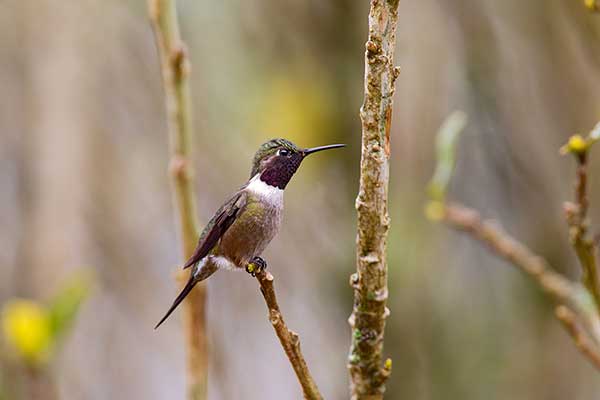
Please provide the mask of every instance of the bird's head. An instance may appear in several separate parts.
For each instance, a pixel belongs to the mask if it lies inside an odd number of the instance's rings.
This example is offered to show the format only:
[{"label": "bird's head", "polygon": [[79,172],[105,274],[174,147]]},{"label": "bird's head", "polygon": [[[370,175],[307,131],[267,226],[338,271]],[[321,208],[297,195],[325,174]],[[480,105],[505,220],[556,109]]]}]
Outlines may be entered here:
[{"label": "bird's head", "polygon": [[260,173],[260,179],[264,182],[280,189],[284,189],[291,178],[298,168],[305,157],[316,152],[329,149],[344,147],[346,144],[336,144],[304,149],[299,147],[288,140],[281,138],[276,138],[268,141],[262,144],[254,155],[250,179]]}]

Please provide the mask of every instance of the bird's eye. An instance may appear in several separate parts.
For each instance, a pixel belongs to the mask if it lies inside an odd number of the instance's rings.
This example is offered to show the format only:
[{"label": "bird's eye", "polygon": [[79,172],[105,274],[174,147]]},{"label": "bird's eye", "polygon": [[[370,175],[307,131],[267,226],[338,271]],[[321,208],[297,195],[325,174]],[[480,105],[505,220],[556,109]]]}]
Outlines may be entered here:
[{"label": "bird's eye", "polygon": [[290,155],[290,151],[286,149],[282,149],[278,150],[278,155],[281,156],[288,156]]}]

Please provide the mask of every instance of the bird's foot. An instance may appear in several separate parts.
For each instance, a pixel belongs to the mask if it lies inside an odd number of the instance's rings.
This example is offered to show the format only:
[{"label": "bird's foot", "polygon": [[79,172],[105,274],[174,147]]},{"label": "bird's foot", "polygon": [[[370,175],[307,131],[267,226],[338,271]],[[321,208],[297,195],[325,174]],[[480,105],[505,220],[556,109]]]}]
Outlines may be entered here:
[{"label": "bird's foot", "polygon": [[267,264],[265,260],[258,256],[253,258],[251,262],[246,265],[246,271],[254,277],[259,273],[261,272],[267,268]]}]

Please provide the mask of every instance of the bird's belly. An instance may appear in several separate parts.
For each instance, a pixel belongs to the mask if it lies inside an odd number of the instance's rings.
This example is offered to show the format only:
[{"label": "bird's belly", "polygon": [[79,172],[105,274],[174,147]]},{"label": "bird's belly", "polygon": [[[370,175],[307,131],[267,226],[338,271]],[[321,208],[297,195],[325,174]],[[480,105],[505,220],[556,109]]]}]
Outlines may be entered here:
[{"label": "bird's belly", "polygon": [[231,226],[223,236],[219,245],[218,254],[226,257],[239,267],[244,268],[254,257],[259,256],[277,233],[281,224],[282,216],[282,209],[281,205],[275,204],[266,204],[262,202],[254,201],[250,201],[246,206],[242,213]]}]

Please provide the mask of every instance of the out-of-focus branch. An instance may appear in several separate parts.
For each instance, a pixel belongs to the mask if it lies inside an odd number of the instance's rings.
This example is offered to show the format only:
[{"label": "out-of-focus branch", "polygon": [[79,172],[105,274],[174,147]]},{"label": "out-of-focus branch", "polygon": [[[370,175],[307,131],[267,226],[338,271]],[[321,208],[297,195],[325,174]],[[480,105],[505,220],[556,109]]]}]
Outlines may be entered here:
[{"label": "out-of-focus branch", "polygon": [[577,316],[574,312],[564,305],[560,305],[555,310],[555,314],[575,343],[580,352],[591,362],[594,367],[600,370],[600,351],[597,347],[597,344],[593,342],[583,329],[579,325],[577,321]]},{"label": "out-of-focus branch", "polygon": [[[566,145],[561,148],[561,153],[573,153],[579,161],[578,176],[576,188],[576,204],[569,203],[566,207],[573,242],[584,268],[584,283],[587,290],[552,269],[546,261],[506,233],[492,221],[484,221],[476,211],[461,205],[446,203],[445,195],[454,165],[454,153],[456,142],[464,124],[452,124],[445,122],[438,135],[438,166],[429,188],[431,200],[426,207],[425,212],[430,219],[443,222],[456,229],[464,232],[485,245],[497,256],[506,260],[532,277],[546,293],[550,295],[559,306],[556,315],[573,338],[579,350],[598,367],[599,353],[595,346],[600,345],[600,321],[597,307],[590,307],[590,296],[597,305],[595,290],[597,276],[594,243],[585,237],[587,227],[585,220],[588,205],[586,189],[587,173],[587,152],[592,144],[600,139],[600,122],[585,139],[578,135],[573,136]],[[577,317],[581,318],[587,331],[583,331],[576,322]],[[448,170],[443,174],[437,174],[438,170]],[[586,276],[586,268],[590,268],[590,275]],[[580,250],[585,258],[581,259]],[[451,132],[445,132],[449,129],[455,130]],[[593,341],[589,339],[588,333],[592,337]]]},{"label": "out-of-focus branch", "polygon": [[368,19],[369,31],[365,54],[364,101],[360,111],[362,126],[362,153],[360,171],[360,185],[356,205],[358,217],[357,252],[357,272],[351,277],[351,284],[354,289],[354,308],[349,320],[352,330],[352,339],[348,366],[350,374],[352,399],[381,399],[385,390],[385,381],[390,373],[391,360],[382,365],[382,356],[385,320],[389,313],[386,304],[388,296],[386,254],[386,240],[390,222],[387,209],[392,105],[395,81],[399,74],[399,68],[394,66],[393,60],[399,0],[371,0]]},{"label": "out-of-focus branch", "polygon": [[583,275],[583,283],[593,297],[597,309],[600,313],[600,282],[598,276],[597,255],[595,243],[587,234],[588,225],[587,214],[589,203],[587,196],[588,166],[588,153],[590,148],[594,141],[593,139],[585,139],[578,135],[573,135],[568,142],[561,150],[563,153],[568,152],[573,154],[577,161],[576,183],[575,186],[574,203],[568,202],[564,205],[567,222],[570,228],[570,240],[582,267]]},{"label": "out-of-focus branch", "polygon": [[484,221],[476,211],[457,204],[443,204],[442,216],[441,221],[454,228],[464,232],[484,244],[497,256],[504,259],[523,271],[535,280],[545,292],[549,294],[559,303],[564,303],[574,306],[579,306],[579,301],[577,295],[577,288],[571,281],[560,274],[552,270],[546,261],[506,233],[494,221]]},{"label": "out-of-focus branch", "polygon": [[[596,343],[600,343],[600,332],[598,328],[598,316],[595,311],[588,306],[582,288],[562,275],[554,271],[545,260],[503,231],[493,221],[484,221],[476,211],[456,204],[447,204],[440,203],[440,220],[450,226],[464,232],[484,244],[497,256],[507,261],[527,274],[537,282],[542,290],[551,296],[557,304],[566,304],[570,307],[577,310],[589,332],[594,338]],[[589,339],[588,335],[575,324],[575,316],[572,311],[568,310],[569,314],[565,313],[566,306],[561,306],[560,311],[556,313],[557,318],[561,321],[569,333],[573,337],[578,348],[588,359],[595,363],[595,346]]]},{"label": "out-of-focus branch", "polygon": [[300,341],[298,335],[294,332],[288,329],[280,310],[275,293],[273,282],[274,278],[271,274],[265,271],[260,271],[256,276],[263,296],[269,312],[269,319],[292,366],[295,372],[303,391],[304,398],[310,400],[321,400],[322,396],[319,391],[311,375],[300,348]]},{"label": "out-of-focus branch", "polygon": [[[178,212],[183,258],[187,259],[193,253],[198,237],[196,203],[192,183],[192,170],[190,160],[191,122],[189,76],[190,68],[185,46],[181,38],[177,18],[175,0],[148,0],[150,18],[154,29],[159,52],[167,108],[171,158],[170,167],[174,200]],[[207,356],[205,314],[205,287],[200,283],[188,296],[183,304],[184,326],[187,348],[188,399],[192,400],[206,399],[207,381]],[[189,271],[181,271],[177,278],[180,285],[187,283]]]}]

